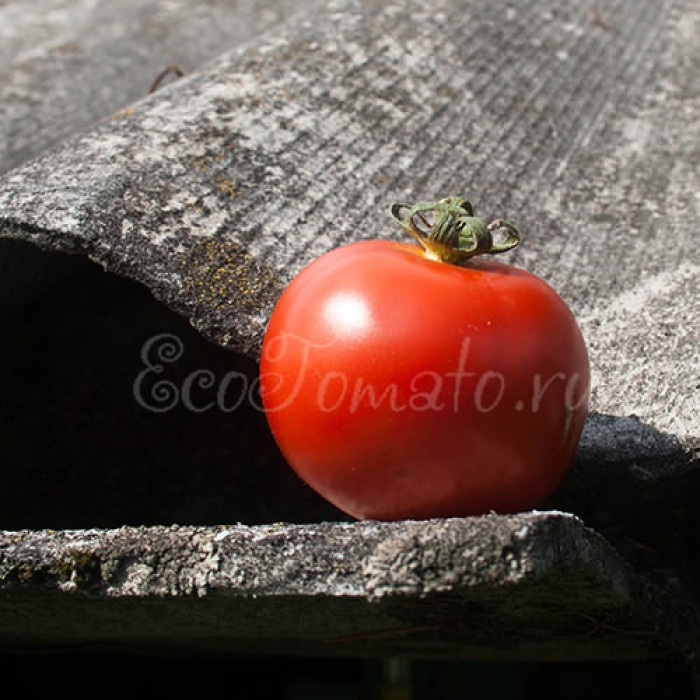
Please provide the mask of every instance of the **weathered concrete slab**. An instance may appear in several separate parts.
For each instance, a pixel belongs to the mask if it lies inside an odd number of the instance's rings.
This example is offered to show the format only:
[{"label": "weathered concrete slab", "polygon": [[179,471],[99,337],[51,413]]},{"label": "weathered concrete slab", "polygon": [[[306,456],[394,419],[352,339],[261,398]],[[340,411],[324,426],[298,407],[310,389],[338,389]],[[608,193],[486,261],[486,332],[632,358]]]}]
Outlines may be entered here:
[{"label": "weathered concrete slab", "polygon": [[518,660],[612,660],[677,656],[687,643],[676,615],[656,599],[652,587],[632,573],[606,541],[568,514],[545,512],[512,517],[493,516],[441,521],[290,526],[122,528],[108,531],[4,532],[0,534],[0,647],[29,650],[36,646],[65,649],[86,644],[187,652],[294,654],[330,656],[373,656],[401,654],[424,657]]},{"label": "weathered concrete slab", "polygon": [[[86,0],[43,0],[29,4],[23,0],[6,0],[0,7],[0,173],[24,163],[77,132],[89,127],[145,95],[160,72],[169,65],[177,65],[185,73],[192,72],[204,62],[286,21],[319,5],[315,0],[239,0],[235,2],[128,0],[117,3]],[[173,82],[172,74],[163,84]]]},{"label": "weathered concrete slab", "polygon": [[[0,5],[0,174],[20,165],[76,133],[89,128],[146,95],[161,72],[169,66],[176,66],[187,75],[202,63],[275,27],[319,6],[317,0],[275,0],[224,2],[193,2],[125,1],[117,4],[103,1],[42,0],[31,5],[21,0],[11,0]],[[72,272],[75,265],[38,256],[23,246],[4,246],[0,248],[0,319],[19,311]],[[170,85],[177,77],[169,73],[160,84]]]}]

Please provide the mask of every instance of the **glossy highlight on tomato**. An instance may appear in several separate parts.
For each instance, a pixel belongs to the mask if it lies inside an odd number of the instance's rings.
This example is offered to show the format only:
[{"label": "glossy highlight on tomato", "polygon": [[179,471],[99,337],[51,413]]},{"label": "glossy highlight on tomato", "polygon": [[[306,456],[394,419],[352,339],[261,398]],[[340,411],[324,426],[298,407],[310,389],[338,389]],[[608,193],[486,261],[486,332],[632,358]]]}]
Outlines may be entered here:
[{"label": "glossy highlight on tomato", "polygon": [[268,422],[281,451],[301,479],[341,510],[358,519],[387,520],[475,515],[493,511],[505,513],[536,508],[557,487],[572,461],[586,417],[589,386],[588,360],[583,337],[569,308],[551,287],[530,272],[478,255],[510,249],[518,240],[516,229],[499,219],[488,226],[475,217],[467,200],[450,198],[439,202],[393,207],[394,217],[421,245],[382,240],[361,241],[331,250],[308,265],[285,289],[271,315],[261,353],[260,388]]}]

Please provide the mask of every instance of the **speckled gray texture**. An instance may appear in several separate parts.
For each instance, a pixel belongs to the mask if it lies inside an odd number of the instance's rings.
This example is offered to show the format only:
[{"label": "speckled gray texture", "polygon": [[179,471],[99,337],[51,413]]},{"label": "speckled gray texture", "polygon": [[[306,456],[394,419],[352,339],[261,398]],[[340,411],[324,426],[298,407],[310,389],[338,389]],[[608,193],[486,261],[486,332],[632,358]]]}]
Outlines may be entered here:
[{"label": "speckled gray texture", "polygon": [[[330,655],[401,653],[498,659],[621,659],[648,656],[673,657],[688,640],[678,636],[677,620],[656,599],[654,589],[634,574],[605,541],[571,515],[553,512],[535,512],[516,517],[493,516],[425,522],[243,526],[130,528],[102,531],[0,532],[0,644],[30,649],[34,644],[127,643],[137,648],[159,643],[173,651],[253,650]],[[117,614],[128,600],[131,617],[129,624]],[[167,602],[179,598],[181,614]]]},{"label": "speckled gray texture", "polygon": [[[236,0],[221,2],[214,0],[123,0],[117,4],[99,0],[41,0],[28,3],[24,0],[5,0],[0,8],[0,173],[27,161],[80,130],[87,128],[145,95],[160,72],[169,65],[176,65],[187,75],[204,62],[301,13],[307,13],[320,4],[314,0]],[[172,73],[162,81],[166,85],[175,79]]]}]

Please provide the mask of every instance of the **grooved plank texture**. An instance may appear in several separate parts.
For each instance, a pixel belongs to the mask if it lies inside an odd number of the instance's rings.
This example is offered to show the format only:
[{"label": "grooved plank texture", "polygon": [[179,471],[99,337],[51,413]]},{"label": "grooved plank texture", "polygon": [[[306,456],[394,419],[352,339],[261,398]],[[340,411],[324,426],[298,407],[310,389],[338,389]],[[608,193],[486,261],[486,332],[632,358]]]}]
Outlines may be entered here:
[{"label": "grooved plank texture", "polygon": [[[0,7],[0,173],[15,167],[145,95],[158,74],[172,63],[188,74],[204,62],[299,14],[309,12],[320,3],[316,0],[238,0],[223,2],[215,0],[168,0],[123,0],[119,3],[85,0],[5,0]],[[171,74],[162,82],[166,84],[174,79]]]}]

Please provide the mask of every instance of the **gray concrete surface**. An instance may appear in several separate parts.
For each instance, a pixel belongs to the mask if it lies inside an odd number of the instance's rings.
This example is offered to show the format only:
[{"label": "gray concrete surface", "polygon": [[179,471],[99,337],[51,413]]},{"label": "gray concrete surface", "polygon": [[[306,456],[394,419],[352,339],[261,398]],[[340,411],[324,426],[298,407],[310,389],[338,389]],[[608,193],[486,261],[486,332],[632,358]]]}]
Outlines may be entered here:
[{"label": "gray concrete surface", "polygon": [[[104,531],[21,532],[0,534],[0,594],[1,648],[33,648],[38,642],[63,649],[96,641],[176,652],[321,654],[328,656],[453,656],[487,660],[612,660],[675,657],[691,640],[677,636],[681,626],[644,580],[634,575],[605,540],[569,514],[550,512],[513,517],[489,516],[468,519],[391,523],[323,523],[312,525],[126,528]],[[25,624],[40,613],[44,618],[39,628]]]},{"label": "gray concrete surface", "polygon": [[[484,217],[505,216],[524,232],[524,243],[506,258],[541,275],[566,299],[579,319],[590,350],[594,381],[592,410],[571,477],[550,505],[577,513],[617,547],[610,565],[657,583],[670,620],[675,602],[692,601],[698,589],[696,498],[698,428],[697,263],[693,256],[698,216],[698,5],[688,0],[661,3],[615,2],[595,13],[577,3],[473,3],[473,12],[444,0],[428,8],[418,3],[337,3],[318,13],[315,5],[269,6],[201,4],[80,4],[44,3],[47,13],[29,15],[13,2],[0,6],[4,59],[12,67],[2,84],[4,148],[0,184],[0,285],[4,370],[2,510],[5,530],[34,529],[4,536],[6,615],[22,598],[24,619],[42,619],[38,580],[17,575],[23,557],[35,551],[55,584],[68,537],[107,547],[115,535],[86,529],[124,524],[306,522],[341,518],[288,477],[255,414],[218,415],[144,411],[132,393],[145,341],[167,331],[182,339],[190,364],[172,365],[179,380],[194,368],[242,366],[252,373],[268,313],[283,286],[306,262],[331,247],[358,238],[399,236],[385,212],[390,203],[466,193]],[[135,562],[122,584],[149,570],[147,545],[165,532],[146,529],[131,532]],[[651,630],[646,587],[620,594],[632,625]],[[141,99],[142,91],[165,62],[186,62],[187,76]],[[316,550],[293,529],[282,528],[295,543],[290,561],[310,561]],[[576,625],[561,635],[562,653],[581,654]],[[166,538],[184,565],[205,555]],[[582,530],[574,524],[560,551],[576,551]],[[552,539],[533,532],[527,547],[550,552]],[[369,536],[369,525],[347,524],[332,532]],[[238,581],[224,577],[219,585],[245,597]],[[58,608],[82,599],[50,593]],[[52,535],[40,529],[57,526],[81,532]],[[688,639],[676,629],[651,637]],[[517,517],[503,519],[503,528],[517,529]],[[35,49],[21,48],[25,35],[34,37]],[[610,595],[618,595],[614,576],[606,580]],[[241,543],[261,531],[241,529]],[[542,588],[558,596],[552,578]],[[603,552],[594,548],[584,568]]]},{"label": "gray concrete surface", "polygon": [[[281,0],[217,2],[210,0],[195,1],[125,0],[118,3],[96,2],[83,0],[9,0],[0,5],[0,170],[4,172],[40,154],[46,149],[110,116],[145,95],[160,72],[169,65],[176,65],[187,75],[206,61],[319,5],[315,0]],[[171,74],[162,84],[169,84],[175,78]]]}]

